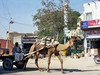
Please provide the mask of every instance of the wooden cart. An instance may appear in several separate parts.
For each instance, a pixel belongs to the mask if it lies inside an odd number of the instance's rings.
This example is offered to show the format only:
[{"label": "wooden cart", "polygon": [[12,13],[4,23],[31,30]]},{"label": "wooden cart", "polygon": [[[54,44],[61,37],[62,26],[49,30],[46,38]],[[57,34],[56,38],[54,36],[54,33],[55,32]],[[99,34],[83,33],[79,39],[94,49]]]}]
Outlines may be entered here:
[{"label": "wooden cart", "polygon": [[9,55],[9,51],[8,53],[9,50],[8,49],[0,48],[0,52],[2,49],[2,52],[0,54],[0,60],[4,61],[3,62],[2,65],[5,71],[6,70],[12,70],[13,69],[13,65],[14,65],[19,69],[23,69],[24,66],[26,61],[26,57],[29,55],[31,55],[43,49],[44,48],[40,48],[39,50],[29,53],[25,54],[23,60],[16,62],[13,55]]},{"label": "wooden cart", "polygon": [[15,65],[18,69],[22,69],[24,66],[24,61],[15,62],[14,60],[14,56],[13,55],[9,55],[9,50],[4,48],[0,48],[0,60],[4,61],[3,62],[2,65],[5,71],[6,70],[12,70],[13,69],[13,65]]}]

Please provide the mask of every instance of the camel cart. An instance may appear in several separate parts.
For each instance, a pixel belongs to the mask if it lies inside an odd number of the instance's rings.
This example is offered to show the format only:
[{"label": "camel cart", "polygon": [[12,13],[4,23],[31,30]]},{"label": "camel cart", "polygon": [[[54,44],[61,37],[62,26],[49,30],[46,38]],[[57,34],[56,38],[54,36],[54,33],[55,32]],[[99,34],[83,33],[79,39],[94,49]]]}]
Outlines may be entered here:
[{"label": "camel cart", "polygon": [[32,55],[37,52],[43,49],[44,47],[36,51],[30,53],[24,54],[24,56],[22,60],[20,61],[15,61],[14,56],[13,55],[9,55],[9,50],[4,48],[0,48],[0,60],[4,61],[3,62],[2,65],[4,70],[12,70],[13,69],[13,65],[14,65],[19,69],[23,69],[25,64],[25,62],[28,62],[26,60],[28,59],[26,59],[28,55]]}]

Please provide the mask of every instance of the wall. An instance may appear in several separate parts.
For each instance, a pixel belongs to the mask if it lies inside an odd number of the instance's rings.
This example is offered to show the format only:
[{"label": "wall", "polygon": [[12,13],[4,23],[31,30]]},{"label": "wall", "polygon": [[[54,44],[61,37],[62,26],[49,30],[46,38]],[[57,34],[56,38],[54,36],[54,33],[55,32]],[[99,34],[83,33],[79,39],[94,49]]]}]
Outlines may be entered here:
[{"label": "wall", "polygon": [[[0,40],[0,48],[6,48],[6,44],[7,40],[1,39]],[[8,47],[10,55],[12,52],[13,45],[10,39],[8,42]]]},{"label": "wall", "polygon": [[[84,47],[86,55],[87,55],[87,51],[88,47],[87,48],[88,42],[87,44],[87,39],[97,39],[98,38],[99,40],[100,36],[98,33],[99,33],[98,30],[100,30],[100,23],[99,25],[100,19],[100,1],[91,1],[93,2],[86,3],[83,5],[84,9],[83,16],[83,20],[82,21],[84,22],[81,22],[81,27],[84,31],[85,33],[84,37],[85,35],[84,42]],[[82,27],[83,25],[83,29]],[[91,51],[90,49],[89,51]],[[87,16],[87,14],[88,14],[88,15]],[[87,32],[88,32],[88,33],[87,34]],[[89,32],[90,32],[90,33],[89,34]],[[93,34],[93,35],[92,36],[92,34]]]},{"label": "wall", "polygon": [[84,16],[84,20],[88,20],[86,18],[86,13],[88,13],[92,12],[92,19],[90,20],[96,19],[100,19],[100,1],[93,1],[89,3],[86,3],[83,5],[84,9],[84,13],[83,11]]}]

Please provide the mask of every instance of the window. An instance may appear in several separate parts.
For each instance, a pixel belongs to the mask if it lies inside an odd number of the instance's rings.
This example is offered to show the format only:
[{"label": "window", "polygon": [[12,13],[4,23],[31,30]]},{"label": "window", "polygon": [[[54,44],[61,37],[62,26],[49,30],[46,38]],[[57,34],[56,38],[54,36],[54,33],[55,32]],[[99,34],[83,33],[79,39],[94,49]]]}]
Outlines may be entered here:
[{"label": "window", "polygon": [[92,12],[88,13],[86,13],[86,20],[92,20]]}]

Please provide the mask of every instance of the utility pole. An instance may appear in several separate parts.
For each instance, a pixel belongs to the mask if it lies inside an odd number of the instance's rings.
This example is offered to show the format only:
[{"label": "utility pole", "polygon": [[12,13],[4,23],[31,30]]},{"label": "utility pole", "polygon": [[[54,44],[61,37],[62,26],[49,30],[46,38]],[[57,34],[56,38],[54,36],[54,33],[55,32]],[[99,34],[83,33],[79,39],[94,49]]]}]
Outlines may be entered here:
[{"label": "utility pole", "polygon": [[9,37],[10,32],[11,24],[15,23],[12,21],[12,18],[10,18],[9,26],[8,30],[6,34],[7,38],[6,44],[6,48],[8,48],[8,47],[10,36]]},{"label": "utility pole", "polygon": [[64,13],[64,26],[65,24],[64,31],[64,43],[66,43],[66,37],[69,37],[69,31],[67,27],[68,27],[68,12],[69,4],[69,0],[63,0]]}]

